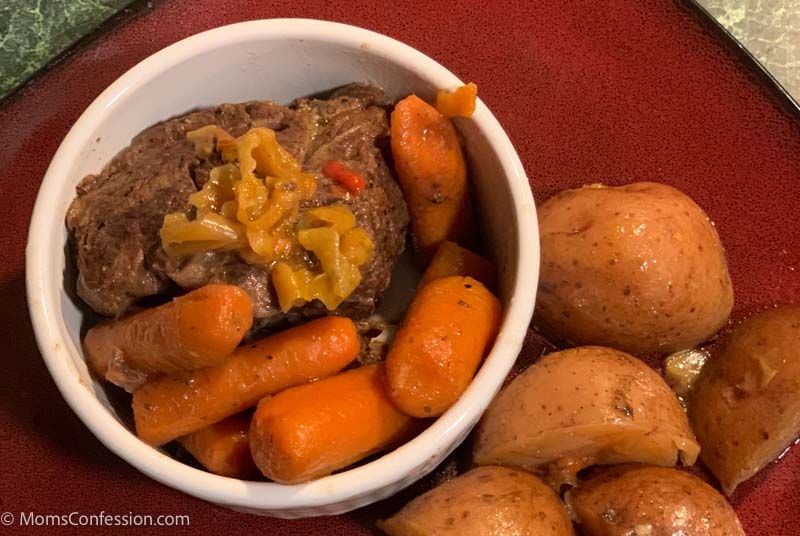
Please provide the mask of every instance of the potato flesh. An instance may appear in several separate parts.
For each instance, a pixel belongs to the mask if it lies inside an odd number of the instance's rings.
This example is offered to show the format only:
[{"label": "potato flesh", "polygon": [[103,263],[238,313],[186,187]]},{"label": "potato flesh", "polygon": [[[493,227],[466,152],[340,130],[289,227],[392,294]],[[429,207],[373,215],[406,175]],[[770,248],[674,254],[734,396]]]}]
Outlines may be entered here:
[{"label": "potato flesh", "polygon": [[664,376],[667,383],[675,392],[683,407],[687,408],[687,399],[699,375],[709,356],[708,352],[704,350],[694,349],[690,349],[677,352],[667,357],[664,361]]},{"label": "potato flesh", "polygon": [[691,395],[689,413],[693,427],[703,448],[702,459],[718,479],[727,493],[731,494],[738,484],[748,479],[781,454],[800,434],[800,305],[772,309],[754,316],[738,327],[731,335],[720,352],[713,355],[703,369]]},{"label": "potato flesh", "polygon": [[521,536],[525,535],[548,536],[574,536],[572,524],[562,504],[554,492],[538,478],[518,470],[495,466],[488,466],[474,469],[414,499],[395,515],[379,524],[380,528],[391,536]]},{"label": "potato flesh", "polygon": [[733,509],[719,493],[700,479],[676,469],[638,465],[626,465],[604,469],[593,474],[583,483],[569,492],[569,501],[585,536],[628,536],[633,534],[664,535],[745,536]]},{"label": "potato flesh", "polygon": [[686,417],[675,395],[658,374],[633,356],[604,347],[581,347],[547,355],[511,382],[493,401],[479,425],[475,442],[474,459],[479,464],[508,464],[534,470],[557,466],[571,465],[575,471],[588,465],[640,462],[666,466],[675,465],[680,457],[685,465],[694,463],[699,449]]},{"label": "potato flesh", "polygon": [[637,355],[651,352],[668,353],[693,347],[714,335],[726,322],[733,305],[733,292],[723,248],[716,231],[701,208],[684,194],[666,185],[650,183],[637,183],[619,187],[595,186],[561,192],[538,208],[542,260],[534,325],[550,339],[577,345],[595,344],[612,347]]}]

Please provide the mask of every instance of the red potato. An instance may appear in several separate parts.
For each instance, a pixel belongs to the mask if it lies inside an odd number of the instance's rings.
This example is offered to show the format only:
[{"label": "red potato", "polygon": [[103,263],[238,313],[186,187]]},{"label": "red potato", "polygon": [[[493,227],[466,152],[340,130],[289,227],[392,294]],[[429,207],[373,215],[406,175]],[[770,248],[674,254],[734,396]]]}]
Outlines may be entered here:
[{"label": "red potato", "polygon": [[767,310],[750,318],[733,331],[722,349],[711,357],[701,371],[689,399],[689,414],[693,428],[702,447],[701,456],[704,463],[718,479],[727,493],[732,494],[737,485],[751,477],[776,458],[800,436],[800,305],[792,305]]},{"label": "red potato", "polygon": [[395,515],[379,523],[379,527],[391,536],[574,536],[572,524],[563,505],[553,490],[535,476],[519,470],[497,466],[487,466],[474,469],[449,481],[414,499]]},{"label": "red potato", "polygon": [[478,426],[474,444],[474,459],[479,465],[492,464],[512,465],[530,470],[551,472],[556,483],[574,483],[576,473],[581,469],[596,464],[613,464],[639,462],[665,466],[675,465],[680,458],[687,466],[694,463],[700,450],[686,416],[675,395],[657,372],[635,357],[609,348],[599,347],[579,347],[546,355],[515,378],[493,400]]},{"label": "red potato", "polygon": [[734,304],[734,295],[724,250],[716,229],[702,209],[684,193],[664,184],[642,182],[616,187],[593,185],[561,192],[537,208],[541,246],[541,268],[534,321],[537,330],[553,342],[564,342],[565,346],[596,345],[611,347],[636,355],[654,352],[667,354],[694,347],[712,337],[726,322]]},{"label": "red potato", "polygon": [[587,536],[624,536],[644,534],[653,535],[746,536],[732,507],[719,492],[698,478],[677,469],[630,464],[601,469],[593,473],[584,481],[568,492],[568,501],[578,520],[582,533]]}]

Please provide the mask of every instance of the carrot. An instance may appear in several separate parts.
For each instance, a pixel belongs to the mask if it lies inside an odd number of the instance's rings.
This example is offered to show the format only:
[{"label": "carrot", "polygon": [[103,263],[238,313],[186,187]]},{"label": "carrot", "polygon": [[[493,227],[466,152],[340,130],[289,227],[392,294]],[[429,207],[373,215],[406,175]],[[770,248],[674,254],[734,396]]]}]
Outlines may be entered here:
[{"label": "carrot", "polygon": [[251,422],[250,435],[251,453],[256,465],[266,477],[281,483],[299,483],[326,475],[409,438],[419,429],[419,422],[398,411],[388,397],[384,365],[380,363],[362,367],[312,383],[289,389],[260,402]]},{"label": "carrot", "polygon": [[99,324],[89,330],[83,342],[84,351],[89,364],[99,376],[124,387],[131,387],[127,382],[136,375],[140,380],[156,373],[169,373],[217,365],[235,349],[252,324],[253,301],[243,289],[232,285],[212,284],[192,291],[166,304],[139,312],[124,318]]},{"label": "carrot", "polygon": [[453,92],[441,90],[437,93],[436,102],[436,109],[446,117],[452,117],[459,116],[469,118],[475,112],[477,93],[477,85],[473,83],[469,83],[459,87]]},{"label": "carrot", "polygon": [[260,474],[252,459],[248,438],[251,417],[250,413],[239,413],[178,439],[179,443],[202,465],[212,473],[233,478],[248,479],[255,478]]},{"label": "carrot", "polygon": [[431,417],[441,415],[458,399],[469,384],[482,359],[484,351],[491,342],[498,329],[502,310],[499,301],[480,282],[468,277],[453,276],[433,281],[418,291],[387,355],[386,366],[392,400],[400,410],[414,417]]},{"label": "carrot", "polygon": [[287,388],[336,373],[353,360],[360,351],[360,343],[356,328],[351,320],[343,317],[329,316],[280,332],[239,348],[220,364],[209,368],[166,376],[144,384],[133,393],[133,411],[137,433],[144,442],[157,446],[192,432],[256,405],[261,398]]},{"label": "carrot", "polygon": [[446,241],[441,243],[426,270],[420,280],[417,288],[420,289],[434,280],[450,276],[469,276],[479,281],[491,290],[496,286],[496,275],[493,265],[483,257],[450,241]]},{"label": "carrot", "polygon": [[442,241],[449,240],[468,245],[475,241],[476,233],[469,194],[466,164],[453,124],[434,108],[413,94],[398,103],[391,115],[391,147],[399,182],[409,209],[415,247],[421,258],[428,260]]}]

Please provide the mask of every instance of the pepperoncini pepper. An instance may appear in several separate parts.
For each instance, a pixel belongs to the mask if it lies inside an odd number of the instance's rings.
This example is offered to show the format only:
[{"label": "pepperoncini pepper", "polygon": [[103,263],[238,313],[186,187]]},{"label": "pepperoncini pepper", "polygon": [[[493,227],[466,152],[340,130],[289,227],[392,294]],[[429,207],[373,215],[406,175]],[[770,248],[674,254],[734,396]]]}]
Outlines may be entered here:
[{"label": "pepperoncini pepper", "polygon": [[[283,311],[316,299],[320,300],[329,310],[336,309],[361,283],[361,268],[372,256],[374,245],[368,234],[357,226],[354,214],[344,205],[338,204],[301,211],[301,203],[314,197],[316,190],[316,175],[303,171],[299,162],[279,144],[274,131],[264,128],[254,128],[236,139],[218,125],[209,125],[186,134],[199,158],[208,159],[217,151],[225,164],[213,168],[207,181],[199,191],[190,195],[189,203],[194,209],[192,217],[182,212],[167,214],[160,231],[163,249],[170,255],[181,256],[212,250],[235,250],[245,262],[271,266],[271,279]],[[319,261],[320,271],[313,271],[296,260],[310,252]]]}]

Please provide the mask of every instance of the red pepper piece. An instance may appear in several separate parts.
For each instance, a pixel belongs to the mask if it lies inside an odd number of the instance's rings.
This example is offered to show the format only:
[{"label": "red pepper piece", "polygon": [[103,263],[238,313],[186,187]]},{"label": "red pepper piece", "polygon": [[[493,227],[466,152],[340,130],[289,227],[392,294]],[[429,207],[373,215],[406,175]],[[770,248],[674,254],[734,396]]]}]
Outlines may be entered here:
[{"label": "red pepper piece", "polygon": [[348,168],[339,160],[328,160],[323,167],[323,174],[327,177],[335,181],[352,194],[359,194],[366,186],[366,181],[364,177],[354,172]]}]

